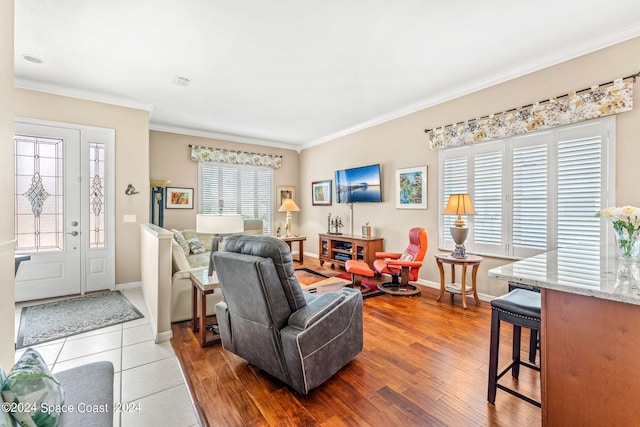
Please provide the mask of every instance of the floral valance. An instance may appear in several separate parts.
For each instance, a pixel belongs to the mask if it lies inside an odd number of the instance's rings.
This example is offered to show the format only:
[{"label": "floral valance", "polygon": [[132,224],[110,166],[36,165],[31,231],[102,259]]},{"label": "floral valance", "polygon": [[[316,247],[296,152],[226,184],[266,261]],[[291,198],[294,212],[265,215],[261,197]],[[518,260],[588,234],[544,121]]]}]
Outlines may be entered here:
[{"label": "floral valance", "polygon": [[476,119],[432,129],[425,129],[432,150],[481,142],[508,137],[525,133],[629,111],[633,108],[633,84],[637,75],[633,75],[610,82],[526,106]]},{"label": "floral valance", "polygon": [[191,146],[191,159],[195,161],[208,161],[222,163],[258,166],[263,166],[277,169],[282,167],[282,156],[276,155],[262,154],[247,152],[214,148],[195,146]]}]

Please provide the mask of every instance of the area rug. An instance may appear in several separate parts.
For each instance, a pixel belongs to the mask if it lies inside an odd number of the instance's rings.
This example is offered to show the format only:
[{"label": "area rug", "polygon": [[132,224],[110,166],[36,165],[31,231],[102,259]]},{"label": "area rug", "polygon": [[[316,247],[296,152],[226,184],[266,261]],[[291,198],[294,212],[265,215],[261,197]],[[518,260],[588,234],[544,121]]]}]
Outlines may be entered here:
[{"label": "area rug", "polygon": [[130,301],[118,291],[111,291],[31,306],[23,307],[21,313],[21,318],[16,345],[16,349],[32,346],[101,328],[110,326],[144,317]]},{"label": "area rug", "polygon": [[[337,278],[349,281],[351,281],[351,275],[346,273],[329,276],[307,268],[300,268],[295,270],[295,274],[304,289],[313,289],[313,285],[328,278]],[[377,284],[370,282],[366,280],[362,280],[360,285],[364,288],[361,291],[364,299],[384,294],[384,293],[377,288]],[[335,285],[330,284],[317,293],[336,291],[343,286],[339,284]]]}]

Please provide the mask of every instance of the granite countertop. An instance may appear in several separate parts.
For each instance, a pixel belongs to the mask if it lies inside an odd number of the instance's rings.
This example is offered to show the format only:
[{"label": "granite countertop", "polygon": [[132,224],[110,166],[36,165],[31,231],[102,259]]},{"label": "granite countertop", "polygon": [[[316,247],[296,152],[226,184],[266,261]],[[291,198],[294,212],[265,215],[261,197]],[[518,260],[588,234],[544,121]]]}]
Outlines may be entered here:
[{"label": "granite countertop", "polygon": [[590,250],[583,248],[561,248],[508,264],[489,270],[488,276],[512,282],[615,301],[640,305],[640,265],[637,260],[633,262],[618,260],[617,248],[611,246],[604,246]]}]

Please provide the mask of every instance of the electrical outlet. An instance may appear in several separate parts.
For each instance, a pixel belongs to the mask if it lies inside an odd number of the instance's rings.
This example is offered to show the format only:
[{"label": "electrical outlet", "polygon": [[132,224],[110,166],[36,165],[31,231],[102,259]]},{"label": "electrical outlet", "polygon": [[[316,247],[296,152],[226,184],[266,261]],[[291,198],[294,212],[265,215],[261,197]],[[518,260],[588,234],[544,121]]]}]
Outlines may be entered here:
[{"label": "electrical outlet", "polygon": [[136,215],[124,215],[123,221],[125,222],[134,223],[136,222]]}]

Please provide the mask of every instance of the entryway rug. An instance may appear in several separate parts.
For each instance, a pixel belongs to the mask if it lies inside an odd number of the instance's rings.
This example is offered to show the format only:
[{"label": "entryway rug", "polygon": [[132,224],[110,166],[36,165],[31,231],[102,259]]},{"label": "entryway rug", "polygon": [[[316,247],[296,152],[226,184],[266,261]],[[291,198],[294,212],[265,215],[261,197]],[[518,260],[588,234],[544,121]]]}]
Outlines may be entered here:
[{"label": "entryway rug", "polygon": [[113,325],[126,322],[144,317],[132,303],[119,291],[110,291],[31,306],[23,307],[21,313],[20,325],[16,342],[16,349],[32,346],[70,336]]},{"label": "entryway rug", "polygon": [[[308,286],[325,279],[329,277],[335,277],[351,281],[350,274],[345,273],[329,276],[307,268],[300,268],[295,270],[296,276],[301,285]],[[361,284],[363,288],[361,291],[364,299],[384,294],[384,293],[377,288],[377,284],[362,279]],[[328,291],[335,290],[327,288]]]}]

